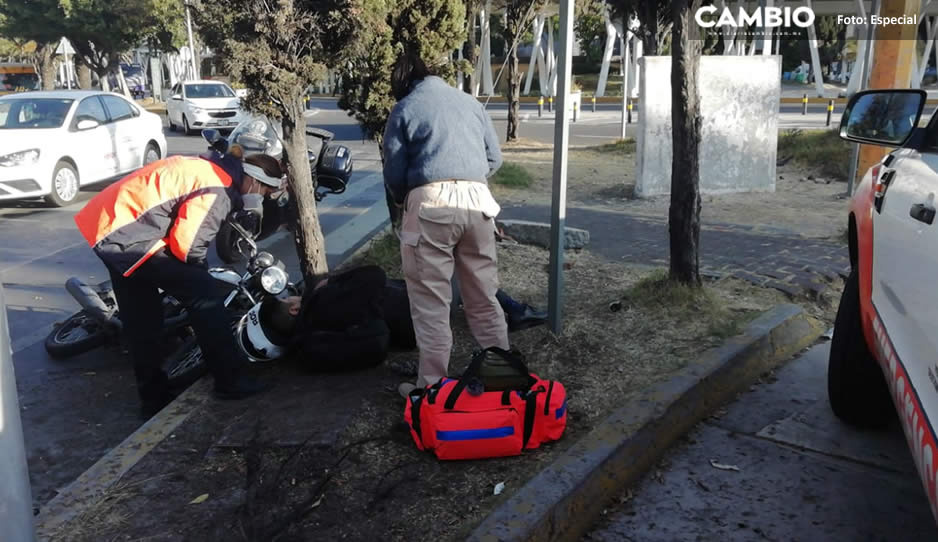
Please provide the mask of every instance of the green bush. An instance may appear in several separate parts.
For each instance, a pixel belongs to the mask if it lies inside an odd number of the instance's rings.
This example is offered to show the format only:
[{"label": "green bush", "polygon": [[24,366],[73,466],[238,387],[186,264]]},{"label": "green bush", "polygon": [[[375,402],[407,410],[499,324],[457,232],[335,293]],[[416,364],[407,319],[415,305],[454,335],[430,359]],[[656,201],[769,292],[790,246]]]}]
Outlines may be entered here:
[{"label": "green bush", "polygon": [[787,131],[779,137],[778,146],[778,155],[779,159],[791,158],[800,165],[816,170],[820,175],[842,181],[846,181],[849,176],[851,149],[850,144],[840,138],[838,130],[813,130],[805,131],[796,129]]},{"label": "green bush", "polygon": [[505,162],[492,178],[494,184],[511,188],[525,188],[530,186],[534,180],[530,172],[521,165],[510,162]]}]

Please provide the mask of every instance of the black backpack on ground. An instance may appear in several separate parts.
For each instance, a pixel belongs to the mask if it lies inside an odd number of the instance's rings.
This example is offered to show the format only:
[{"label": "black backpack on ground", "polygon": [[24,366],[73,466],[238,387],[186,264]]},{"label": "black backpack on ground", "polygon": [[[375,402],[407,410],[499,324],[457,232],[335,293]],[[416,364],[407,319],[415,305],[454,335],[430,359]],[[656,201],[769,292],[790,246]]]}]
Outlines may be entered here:
[{"label": "black backpack on ground", "polygon": [[390,332],[384,318],[385,288],[387,279],[385,273],[376,266],[363,266],[329,277],[327,285],[313,291],[308,291],[304,297],[294,333],[295,346],[304,365],[315,371],[348,371],[362,369],[379,365],[386,358],[390,337]]},{"label": "black backpack on ground", "polygon": [[386,323],[390,331],[390,347],[401,350],[416,350],[417,345],[406,284],[404,280],[396,279],[388,279],[386,285],[383,310]]}]

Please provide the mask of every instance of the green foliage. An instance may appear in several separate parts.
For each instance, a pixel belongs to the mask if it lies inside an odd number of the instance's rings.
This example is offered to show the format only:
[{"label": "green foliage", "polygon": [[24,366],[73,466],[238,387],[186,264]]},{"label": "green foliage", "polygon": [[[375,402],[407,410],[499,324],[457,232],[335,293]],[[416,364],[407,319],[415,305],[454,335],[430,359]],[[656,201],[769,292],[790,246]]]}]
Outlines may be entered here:
[{"label": "green foliage", "polygon": [[596,63],[601,62],[605,46],[606,31],[603,10],[604,2],[599,0],[587,0],[576,4],[577,15],[574,24],[575,34],[582,50],[590,63]]},{"label": "green foliage", "polygon": [[[49,17],[63,26],[57,35],[67,37],[84,62],[101,75],[117,66],[119,55],[138,45],[148,43],[153,47],[171,51],[181,31],[180,21],[184,20],[181,3],[175,0],[57,0],[61,15],[57,20],[55,16]],[[34,2],[23,2],[29,6]]]},{"label": "green foliage", "polygon": [[59,0],[0,0],[0,33],[5,37],[41,43],[57,42],[65,33],[65,27],[64,22],[65,14]]},{"label": "green foliage", "polygon": [[395,102],[391,92],[390,75],[397,57],[406,48],[418,51],[434,74],[451,80],[457,68],[452,53],[464,43],[466,34],[466,6],[459,0],[362,0],[364,6],[359,16],[355,18],[354,40],[348,48],[348,60],[342,67],[343,86],[339,106],[355,117],[368,137],[380,140],[386,121]]},{"label": "green foliage", "polygon": [[525,188],[531,186],[534,181],[533,177],[527,169],[518,164],[510,162],[505,162],[491,178],[494,184],[511,188]]},{"label": "green foliage", "polygon": [[791,158],[802,166],[813,169],[823,176],[843,181],[849,177],[849,165],[851,154],[851,145],[839,137],[839,130],[789,130],[780,136],[778,144],[778,156],[782,159]]}]

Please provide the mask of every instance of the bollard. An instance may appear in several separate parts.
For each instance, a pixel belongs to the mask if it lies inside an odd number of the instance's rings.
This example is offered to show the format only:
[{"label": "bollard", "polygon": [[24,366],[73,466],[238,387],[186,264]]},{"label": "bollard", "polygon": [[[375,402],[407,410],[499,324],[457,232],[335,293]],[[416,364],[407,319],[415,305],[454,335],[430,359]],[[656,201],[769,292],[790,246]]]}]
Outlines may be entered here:
[{"label": "bollard", "polygon": [[632,123],[632,110],[633,106],[631,98],[629,98],[627,102],[627,123]]},{"label": "bollard", "polygon": [[573,122],[576,122],[578,118],[578,106],[577,102],[573,102],[573,116],[572,118]]},{"label": "bollard", "polygon": [[538,100],[538,117],[542,117],[543,113],[544,99],[542,95]]},{"label": "bollard", "polygon": [[834,101],[832,98],[829,102],[827,109],[827,113],[826,126],[828,126],[829,127],[831,122],[832,114],[834,107]]},{"label": "bollard", "polygon": [[553,112],[553,96],[549,96],[548,101],[548,110],[549,112]]},{"label": "bollard", "polygon": [[803,106],[802,114],[805,115],[807,114],[808,98],[806,93],[805,95],[804,93],[802,102]]},{"label": "bollard", "polygon": [[594,114],[596,111],[596,98],[594,95],[591,99],[592,111]]}]

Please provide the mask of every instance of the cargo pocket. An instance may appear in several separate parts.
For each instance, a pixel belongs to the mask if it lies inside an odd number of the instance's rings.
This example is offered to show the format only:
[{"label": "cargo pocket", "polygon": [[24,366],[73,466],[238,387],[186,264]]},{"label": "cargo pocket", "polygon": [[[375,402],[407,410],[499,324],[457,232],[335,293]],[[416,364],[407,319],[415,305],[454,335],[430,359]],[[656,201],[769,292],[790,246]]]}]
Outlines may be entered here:
[{"label": "cargo pocket", "polygon": [[441,459],[476,459],[520,455],[522,446],[522,429],[518,412],[512,407],[481,411],[466,411],[452,410],[444,411],[437,417],[434,432],[436,444],[436,455]]},{"label": "cargo pocket", "polygon": [[418,280],[420,271],[419,254],[417,249],[422,235],[418,232],[401,231],[400,234],[402,271],[405,277]]}]

